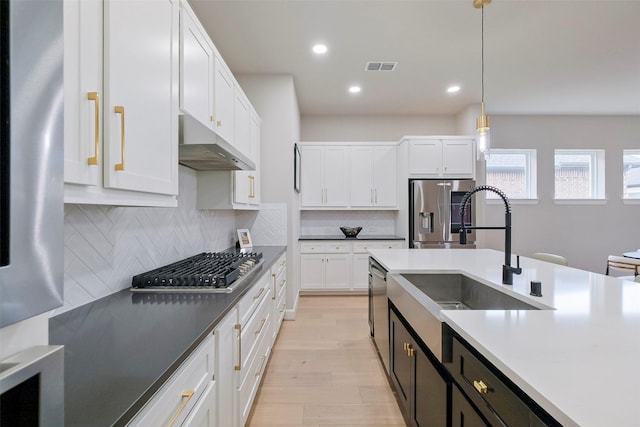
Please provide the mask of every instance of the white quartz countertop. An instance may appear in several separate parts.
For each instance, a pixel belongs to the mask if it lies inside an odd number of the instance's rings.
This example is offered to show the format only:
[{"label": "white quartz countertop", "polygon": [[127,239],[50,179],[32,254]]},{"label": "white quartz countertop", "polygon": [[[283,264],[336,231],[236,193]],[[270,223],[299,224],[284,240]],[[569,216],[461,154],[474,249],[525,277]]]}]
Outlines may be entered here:
[{"label": "white quartz countertop", "polygon": [[[640,284],[603,275],[521,257],[522,275],[514,275],[513,286],[501,285],[504,253],[487,249],[411,249],[381,250],[369,251],[390,273],[461,273],[538,305],[545,305],[552,309],[511,311],[499,310],[442,310],[442,319],[559,422],[567,426],[640,426]],[[529,296],[531,280],[542,281],[542,297]]]}]

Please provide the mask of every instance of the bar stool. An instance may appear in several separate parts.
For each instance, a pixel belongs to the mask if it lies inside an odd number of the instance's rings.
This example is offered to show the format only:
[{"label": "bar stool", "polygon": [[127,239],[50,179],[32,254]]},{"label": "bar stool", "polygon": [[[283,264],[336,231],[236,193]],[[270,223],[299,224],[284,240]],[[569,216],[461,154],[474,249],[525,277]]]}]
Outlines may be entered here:
[{"label": "bar stool", "polygon": [[566,266],[568,265],[568,262],[566,258],[562,256],[554,254],[546,253],[533,253],[532,258],[539,260],[553,263]]}]

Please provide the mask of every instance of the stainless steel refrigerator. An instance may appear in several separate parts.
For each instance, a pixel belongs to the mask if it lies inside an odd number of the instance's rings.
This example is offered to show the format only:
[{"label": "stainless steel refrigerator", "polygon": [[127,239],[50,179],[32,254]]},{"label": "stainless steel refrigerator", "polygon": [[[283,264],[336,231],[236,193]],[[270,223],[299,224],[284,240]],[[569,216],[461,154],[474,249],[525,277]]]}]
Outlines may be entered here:
[{"label": "stainless steel refrigerator", "polygon": [[63,194],[63,123],[63,0],[32,1],[20,0],[0,1],[0,328],[48,311],[63,304],[63,224],[64,205]]},{"label": "stainless steel refrigerator", "polygon": [[[475,248],[475,230],[467,230],[467,245],[459,245],[459,231],[461,227],[461,221],[460,214],[462,197],[470,190],[475,187],[475,180],[457,180],[435,179],[421,180],[415,179],[409,181],[409,232],[410,238],[409,247],[414,248],[453,248],[460,247]],[[470,199],[465,210],[465,226],[475,225],[475,211],[474,200]]]}]

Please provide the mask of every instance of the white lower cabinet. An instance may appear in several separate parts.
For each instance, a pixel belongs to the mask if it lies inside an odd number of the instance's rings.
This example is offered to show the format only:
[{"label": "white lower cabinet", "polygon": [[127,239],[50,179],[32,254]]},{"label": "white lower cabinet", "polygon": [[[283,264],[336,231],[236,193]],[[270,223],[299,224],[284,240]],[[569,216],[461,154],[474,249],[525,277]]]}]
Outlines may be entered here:
[{"label": "white lower cabinet", "polygon": [[[155,426],[182,425],[195,407],[200,404],[207,388],[213,385],[216,343],[213,336],[209,336],[198,347],[143,408],[130,422],[128,426]],[[215,403],[208,402],[209,405],[213,404],[215,409]],[[201,405],[206,406],[206,402]]]},{"label": "white lower cabinet", "polygon": [[216,410],[216,390],[217,386],[215,381],[210,381],[201,398],[197,402],[195,406],[183,424],[183,426],[194,427],[217,427]]},{"label": "white lower cabinet", "polygon": [[361,293],[368,289],[368,249],[398,249],[404,246],[403,241],[373,241],[348,242],[342,241],[306,241],[300,244],[301,290],[313,292],[321,291],[332,292],[348,292]]}]

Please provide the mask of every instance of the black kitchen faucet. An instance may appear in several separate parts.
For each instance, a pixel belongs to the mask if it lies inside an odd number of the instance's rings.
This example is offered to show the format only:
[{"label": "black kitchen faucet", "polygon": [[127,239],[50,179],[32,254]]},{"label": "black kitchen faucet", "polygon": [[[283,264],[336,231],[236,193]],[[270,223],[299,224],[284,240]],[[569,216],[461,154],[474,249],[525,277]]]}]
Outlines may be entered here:
[{"label": "black kitchen faucet", "polygon": [[[511,208],[506,194],[498,188],[491,186],[483,185],[472,189],[462,197],[460,215],[461,215],[460,244],[466,245],[466,230],[477,229],[501,229],[505,230],[505,263],[502,272],[502,284],[513,285],[513,274],[521,274],[522,270],[519,265],[519,256],[517,256],[517,267],[511,267]],[[505,227],[475,227],[477,226],[466,227],[464,222],[466,206],[472,195],[480,191],[490,191],[499,195],[505,204]]]}]

